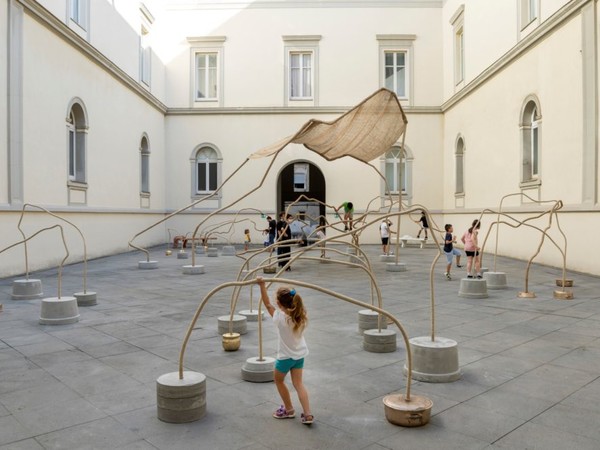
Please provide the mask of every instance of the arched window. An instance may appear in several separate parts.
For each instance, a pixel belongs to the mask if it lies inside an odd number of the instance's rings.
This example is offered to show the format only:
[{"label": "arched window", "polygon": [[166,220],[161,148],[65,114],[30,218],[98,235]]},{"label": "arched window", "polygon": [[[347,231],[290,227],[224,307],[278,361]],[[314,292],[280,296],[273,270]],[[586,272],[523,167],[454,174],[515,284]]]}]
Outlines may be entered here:
[{"label": "arched window", "polygon": [[220,164],[217,152],[211,147],[204,146],[199,148],[196,154],[196,171],[195,194],[209,194],[215,191],[219,184],[219,178]]},{"label": "arched window", "polygon": [[541,115],[539,105],[537,99],[528,99],[522,111],[520,128],[521,130],[522,156],[522,169],[521,182],[535,182],[540,180],[540,154],[541,132]]},{"label": "arched window", "polygon": [[463,138],[459,137],[456,143],[455,160],[455,194],[464,194],[464,149],[465,147]]},{"label": "arched window", "polygon": [[150,153],[148,141],[147,137],[143,136],[141,141],[140,148],[140,183],[141,181],[140,188],[141,193],[146,194],[150,193],[149,171],[150,165]]},{"label": "arched window", "polygon": [[69,181],[80,183],[86,183],[86,160],[87,128],[86,116],[83,107],[80,103],[76,102],[70,107],[67,119],[68,151],[68,175]]},{"label": "arched window", "polygon": [[401,152],[402,150],[400,145],[394,145],[381,159],[382,170],[385,177],[385,183],[382,190],[382,195],[399,195],[400,191],[405,199],[410,198],[411,194],[412,178],[412,165],[413,159],[410,149],[404,147],[403,157],[401,159]]}]

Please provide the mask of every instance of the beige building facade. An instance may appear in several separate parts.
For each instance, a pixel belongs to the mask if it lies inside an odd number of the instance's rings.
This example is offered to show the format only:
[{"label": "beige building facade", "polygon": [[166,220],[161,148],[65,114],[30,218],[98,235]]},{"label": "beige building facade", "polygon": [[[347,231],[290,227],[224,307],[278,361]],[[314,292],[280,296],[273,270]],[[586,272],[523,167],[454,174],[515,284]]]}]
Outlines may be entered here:
[{"label": "beige building facade", "polygon": [[[387,190],[375,168],[385,175],[395,199],[401,190],[405,203],[430,208],[438,225],[453,223],[458,234],[485,209],[497,211],[503,195],[514,194],[503,202],[503,211],[521,220],[543,213],[558,199],[565,203],[557,219],[568,238],[567,266],[573,270],[600,274],[590,255],[597,253],[590,233],[598,223],[598,9],[596,0],[443,0],[318,1],[270,0],[250,1],[4,0],[0,18],[0,80],[0,249],[22,239],[17,225],[25,204],[37,205],[78,225],[86,237],[88,258],[126,251],[132,236],[179,208],[204,200],[135,239],[138,246],[166,244],[170,233],[188,233],[211,212],[224,208],[211,222],[217,223],[237,217],[247,221],[227,239],[239,243],[248,224],[266,225],[259,212],[273,215],[302,192],[334,206],[351,200],[359,213]],[[274,160],[246,160],[251,153],[297,131],[308,119],[333,120],[382,86],[396,92],[408,118],[405,159],[399,162],[400,141],[370,167],[349,158],[328,162],[302,146],[291,145]],[[527,260],[532,256],[542,235],[535,228],[500,226],[499,253]],[[30,270],[56,266],[65,253],[58,229],[51,229],[30,240]],[[0,254],[0,274],[11,277],[25,271],[22,246]],[[21,226],[28,236],[57,221],[34,207],[27,207]],[[548,241],[535,261],[555,266],[562,265],[562,254]],[[79,236],[65,225],[71,263],[82,259],[83,251]],[[380,242],[375,226],[361,236],[364,243]],[[417,225],[403,218],[402,233],[416,235]],[[562,246],[554,217],[550,236]],[[549,215],[534,221],[537,227],[546,228]],[[484,232],[497,215],[483,217]],[[261,242],[263,236],[253,231],[253,242]],[[210,195],[233,174],[215,196]],[[322,211],[334,220],[333,209]],[[375,211],[386,203],[377,199]],[[235,201],[260,185],[250,196]]]}]

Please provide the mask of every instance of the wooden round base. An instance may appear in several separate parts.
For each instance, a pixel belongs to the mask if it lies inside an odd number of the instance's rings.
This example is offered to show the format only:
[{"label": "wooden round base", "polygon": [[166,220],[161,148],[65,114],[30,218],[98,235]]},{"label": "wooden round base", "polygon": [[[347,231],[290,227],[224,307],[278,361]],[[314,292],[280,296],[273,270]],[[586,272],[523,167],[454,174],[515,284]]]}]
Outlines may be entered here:
[{"label": "wooden round base", "polygon": [[165,256],[170,256],[172,255],[172,251],[168,249],[168,250],[165,251]]},{"label": "wooden round base", "polygon": [[277,270],[276,266],[269,266],[267,267],[263,267],[263,273],[268,274],[273,274],[277,272]]},{"label": "wooden round base", "polygon": [[395,394],[386,396],[383,400],[386,418],[391,424],[407,427],[415,427],[422,426],[428,423],[430,419],[433,402],[428,398],[420,396],[412,395],[408,402],[403,395]]},{"label": "wooden round base", "polygon": [[555,290],[553,294],[553,295],[555,299],[564,300],[570,300],[574,298],[574,296],[572,292],[568,291],[563,291]]},{"label": "wooden round base", "polygon": [[253,357],[247,359],[241,370],[243,380],[251,382],[260,382],[258,383],[274,381],[274,365],[275,359],[271,357],[264,357],[260,360],[259,357]]},{"label": "wooden round base", "polygon": [[138,264],[138,268],[141,269],[157,269],[158,267],[158,261],[139,261]]},{"label": "wooden round base", "polygon": [[77,301],[75,297],[63,297],[61,298],[54,297],[42,299],[39,323],[46,325],[59,325],[75,323],[79,321],[80,314],[79,316]]},{"label": "wooden round base", "polygon": [[458,295],[465,298],[488,298],[487,288],[487,284],[486,280],[482,279],[472,278],[463,278],[461,280]]},{"label": "wooden round base", "polygon": [[[459,362],[457,342],[451,339],[440,337],[436,337],[433,341],[429,335],[410,339],[412,358],[411,376],[413,380],[436,383],[444,383],[458,380],[461,376]],[[406,364],[403,369],[403,373],[408,377],[408,369]]]},{"label": "wooden round base", "polygon": [[12,300],[28,300],[42,298],[43,296],[42,288],[42,284],[41,280],[37,279],[22,279],[20,280],[14,280],[12,285],[13,291],[11,296]]},{"label": "wooden round base", "polygon": [[563,284],[563,280],[561,279],[556,279],[556,286],[561,287],[573,287],[573,280],[571,279],[565,279]]},{"label": "wooden round base", "polygon": [[236,351],[240,348],[241,342],[241,338],[239,333],[226,333],[222,335],[222,345],[225,351]]},{"label": "wooden round base", "polygon": [[174,372],[163,375],[158,378],[156,383],[157,395],[157,416],[159,420],[171,423],[186,423],[200,420],[206,414],[206,376],[200,373],[188,371],[183,371],[183,379],[179,380],[179,372]]},{"label": "wooden round base", "polygon": [[75,299],[76,298],[78,306],[93,306],[97,304],[97,296],[96,292],[79,292],[74,294]]},{"label": "wooden round base", "polygon": [[205,266],[203,265],[185,265],[183,266],[182,267],[182,273],[186,275],[193,275],[204,274],[205,272]]},{"label": "wooden round base", "polygon": [[533,292],[519,292],[517,295],[518,298],[536,298],[536,294]]}]

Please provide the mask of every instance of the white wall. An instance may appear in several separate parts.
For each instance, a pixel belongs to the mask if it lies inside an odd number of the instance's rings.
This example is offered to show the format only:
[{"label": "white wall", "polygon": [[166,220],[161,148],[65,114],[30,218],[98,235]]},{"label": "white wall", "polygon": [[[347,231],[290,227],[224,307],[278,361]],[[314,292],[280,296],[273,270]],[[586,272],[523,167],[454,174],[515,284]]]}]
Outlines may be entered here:
[{"label": "white wall", "polygon": [[[8,142],[7,117],[8,109],[8,87],[7,70],[0,70],[0,205],[8,203]],[[7,52],[8,48],[7,35],[8,31],[7,15],[8,9],[5,4],[0,10],[0,67],[7,68],[8,66]]]}]

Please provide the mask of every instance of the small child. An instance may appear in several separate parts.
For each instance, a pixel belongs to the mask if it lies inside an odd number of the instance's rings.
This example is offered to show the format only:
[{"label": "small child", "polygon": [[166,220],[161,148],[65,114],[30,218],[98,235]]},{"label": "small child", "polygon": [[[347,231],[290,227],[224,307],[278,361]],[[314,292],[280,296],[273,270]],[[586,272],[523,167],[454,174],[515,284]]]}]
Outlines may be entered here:
[{"label": "small child", "polygon": [[244,250],[247,251],[249,250],[249,246],[251,242],[250,231],[249,229],[245,229],[244,232]]},{"label": "small child", "polygon": [[386,255],[390,255],[389,248],[389,242],[390,234],[394,233],[390,228],[392,222],[387,219],[383,219],[380,225],[380,233],[382,245],[382,254],[388,256]]},{"label": "small child", "polygon": [[417,222],[418,223],[419,223],[421,228],[420,229],[417,235],[417,238],[420,238],[421,232],[424,231],[424,239],[427,240],[428,238],[428,233],[429,227],[425,211],[421,210],[421,216]]},{"label": "small child", "polygon": [[443,249],[447,259],[447,265],[446,269],[445,276],[448,280],[451,280],[451,274],[450,274],[453,258],[455,256],[457,257],[456,262],[457,267],[461,268],[462,266],[460,263],[461,254],[460,250],[454,248],[453,245],[457,241],[455,236],[452,234],[453,230],[452,224],[446,224],[445,229],[446,233],[444,239],[444,245]]},{"label": "small child", "polygon": [[307,316],[302,299],[295,289],[280,287],[276,293],[277,309],[271,304],[266,289],[265,282],[261,276],[256,278],[261,292],[261,299],[272,318],[278,334],[278,341],[277,358],[275,363],[274,380],[283,404],[273,413],[273,417],[277,419],[295,418],[295,412],[292,403],[290,393],[285,383],[285,377],[290,371],[292,382],[304,411],[301,415],[302,424],[309,425],[313,423],[314,417],[310,411],[308,393],[302,381],[304,358],[309,353],[304,337],[304,330],[307,324]]}]

